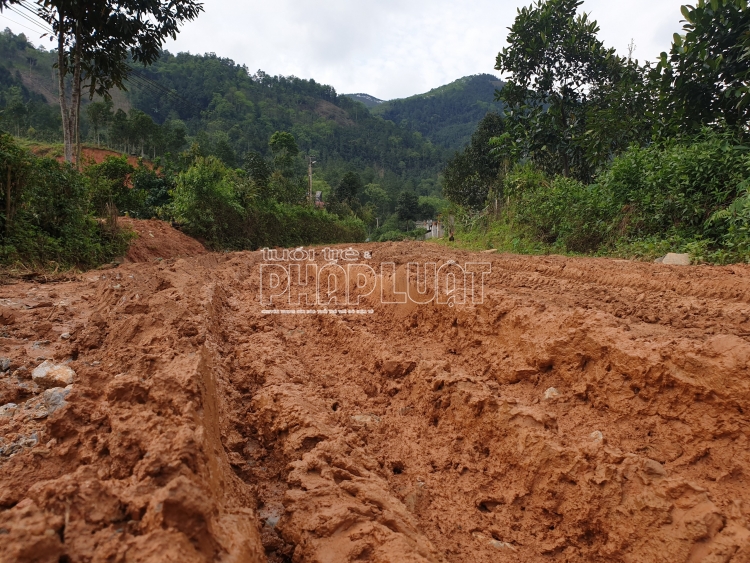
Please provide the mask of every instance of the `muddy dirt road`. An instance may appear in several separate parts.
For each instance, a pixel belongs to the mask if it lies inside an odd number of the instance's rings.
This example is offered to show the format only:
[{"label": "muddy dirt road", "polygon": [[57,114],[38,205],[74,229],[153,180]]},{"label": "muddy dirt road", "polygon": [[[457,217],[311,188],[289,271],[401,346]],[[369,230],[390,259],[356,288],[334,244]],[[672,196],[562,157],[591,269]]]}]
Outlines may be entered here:
[{"label": "muddy dirt road", "polygon": [[270,314],[260,301],[262,253],[208,254],[83,274],[80,281],[55,284],[22,284],[0,287],[0,355],[11,360],[0,388],[0,562],[104,562],[282,561],[307,562],[749,562],[750,552],[750,267],[678,267],[610,260],[472,254],[415,242],[355,246],[374,255],[357,263],[395,263],[395,278],[383,278],[382,293],[392,298],[420,287],[403,275],[407,262],[490,262],[482,304],[381,304],[378,290],[361,305],[365,313]]}]

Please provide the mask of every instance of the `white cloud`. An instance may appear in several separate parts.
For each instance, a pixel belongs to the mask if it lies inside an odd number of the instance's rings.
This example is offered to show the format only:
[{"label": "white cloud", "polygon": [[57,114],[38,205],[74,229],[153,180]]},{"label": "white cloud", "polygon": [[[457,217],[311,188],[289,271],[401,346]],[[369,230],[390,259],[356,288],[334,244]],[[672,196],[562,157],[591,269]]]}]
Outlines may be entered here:
[{"label": "white cloud", "polygon": [[[195,21],[185,26],[175,42],[166,45],[172,52],[187,51],[194,53],[214,52],[248,66],[251,71],[261,69],[271,74],[294,75],[333,85],[339,93],[364,92],[383,99],[402,97],[426,91],[466,75],[483,72],[494,73],[495,56],[505,44],[508,27],[513,23],[517,7],[529,4],[531,0],[476,0],[472,2],[457,2],[449,0],[379,0],[375,2],[358,0],[331,0],[315,3],[298,0],[243,1],[233,0],[205,0],[205,12]],[[681,30],[680,0],[585,0],[582,8],[600,23],[602,41],[624,55],[632,38],[637,46],[635,56],[641,60],[655,60],[660,52],[669,49],[672,33]],[[3,18],[2,26],[8,25],[17,32],[28,31],[13,25]]]}]

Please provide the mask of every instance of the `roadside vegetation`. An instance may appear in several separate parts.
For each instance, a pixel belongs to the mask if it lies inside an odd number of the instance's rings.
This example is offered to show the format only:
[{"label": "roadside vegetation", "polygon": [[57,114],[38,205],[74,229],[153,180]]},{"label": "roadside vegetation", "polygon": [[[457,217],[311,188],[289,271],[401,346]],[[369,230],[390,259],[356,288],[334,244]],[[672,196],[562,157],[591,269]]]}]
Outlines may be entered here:
[{"label": "roadside vegetation", "polygon": [[631,56],[621,58],[597,40],[598,25],[579,11],[581,0],[546,0],[521,9],[508,37],[509,46],[498,55],[496,68],[511,77],[497,96],[506,106],[503,114],[488,114],[480,124],[468,146],[447,164],[443,194],[454,204],[450,212],[461,245],[528,253],[549,252],[612,255],[650,259],[669,252],[689,252],[694,260],[722,263],[750,260],[750,13],[744,0],[716,0],[683,7],[684,35],[675,35],[670,53],[662,53],[656,64],[641,64]]}]

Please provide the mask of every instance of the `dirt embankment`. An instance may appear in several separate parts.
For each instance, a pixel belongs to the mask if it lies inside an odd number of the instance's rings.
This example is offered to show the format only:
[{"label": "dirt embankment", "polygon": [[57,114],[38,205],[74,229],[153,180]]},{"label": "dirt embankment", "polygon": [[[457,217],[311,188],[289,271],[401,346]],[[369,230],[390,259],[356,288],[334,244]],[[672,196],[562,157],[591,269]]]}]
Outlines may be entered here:
[{"label": "dirt embankment", "polygon": [[[122,153],[103,148],[97,147],[84,146],[81,151],[82,160],[84,167],[93,164],[101,164],[106,158],[111,156],[118,157],[124,156]],[[64,162],[64,155],[58,153],[58,151],[53,151],[53,147],[46,145],[31,145],[31,151],[38,156],[51,156],[60,162]],[[130,165],[135,167],[138,166],[139,158],[133,155],[128,155],[127,160]],[[147,160],[142,161],[146,167],[153,168],[153,164]],[[59,151],[63,150],[61,145]]]},{"label": "dirt embankment", "polygon": [[163,221],[153,219],[149,220],[140,220],[127,217],[120,217],[118,221],[120,225],[133,231],[137,234],[137,238],[131,243],[125,258],[129,262],[148,262],[159,260],[198,256],[205,253],[206,249],[201,243],[179,231],[175,229],[169,224]]},{"label": "dirt embankment", "polygon": [[[211,254],[86,274],[81,281],[49,285],[21,284],[0,288],[2,352],[12,363],[0,384],[0,403],[14,403],[0,414],[0,561],[115,561],[476,562],[599,561],[750,562],[750,452],[750,267],[675,267],[607,260],[467,254],[415,242],[357,246],[374,252],[370,263],[395,262],[401,275],[407,262],[492,262],[481,305],[384,305],[369,300],[373,314],[264,315],[259,301],[261,253]],[[48,358],[75,371],[73,387],[60,387],[28,374]],[[405,278],[395,281],[397,290],[408,289]]]}]

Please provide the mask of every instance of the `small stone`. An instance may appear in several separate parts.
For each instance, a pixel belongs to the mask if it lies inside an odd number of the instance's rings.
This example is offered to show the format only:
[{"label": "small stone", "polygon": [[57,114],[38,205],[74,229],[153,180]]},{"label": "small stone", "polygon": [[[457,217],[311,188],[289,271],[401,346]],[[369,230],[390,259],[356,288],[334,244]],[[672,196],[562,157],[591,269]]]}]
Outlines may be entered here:
[{"label": "small stone", "polygon": [[38,436],[37,432],[33,432],[29,437],[24,439],[22,443],[22,445],[28,447],[32,447],[36,446],[39,442]]},{"label": "small stone", "polygon": [[667,253],[662,262],[662,264],[667,265],[680,265],[685,266],[690,265],[690,255],[686,253],[682,254],[674,253]]},{"label": "small stone", "polygon": [[561,394],[556,388],[552,387],[550,387],[544,392],[544,396],[542,397],[546,400],[549,400],[557,398],[561,396]]},{"label": "small stone", "polygon": [[488,543],[492,546],[498,549],[506,550],[514,552],[517,552],[517,548],[509,543],[493,539]]},{"label": "small stone", "polygon": [[70,339],[70,333],[66,332],[64,334],[63,332],[60,336],[61,339],[66,340]]},{"label": "small stone", "polygon": [[72,390],[74,385],[69,385],[65,388],[57,387],[45,390],[42,395],[47,408],[48,413],[51,414],[67,405],[66,399]]},{"label": "small stone", "polygon": [[644,472],[650,475],[655,476],[666,476],[666,471],[662,464],[652,459],[648,458],[643,462],[643,468]]},{"label": "small stone", "polygon": [[11,366],[12,360],[8,358],[0,358],[0,371],[5,372],[7,372]]},{"label": "small stone", "polygon": [[12,418],[16,411],[18,407],[18,405],[14,403],[8,403],[0,406],[0,416],[4,416],[7,417]]},{"label": "small stone", "polygon": [[35,341],[32,345],[32,349],[37,349],[41,348],[46,347],[50,344],[50,340],[42,340],[40,341]]},{"label": "small stone", "polygon": [[603,440],[603,434],[602,432],[597,430],[598,431],[595,431],[590,434],[590,438],[594,440],[596,442],[602,442]]},{"label": "small stone", "polygon": [[46,360],[32,371],[32,380],[44,388],[63,387],[72,384],[75,378],[76,374],[74,370],[67,366],[62,364],[56,364],[50,360]]},{"label": "small stone", "polygon": [[380,417],[372,414],[362,414],[356,415],[351,416],[351,420],[358,423],[363,424],[376,424],[381,421]]}]

